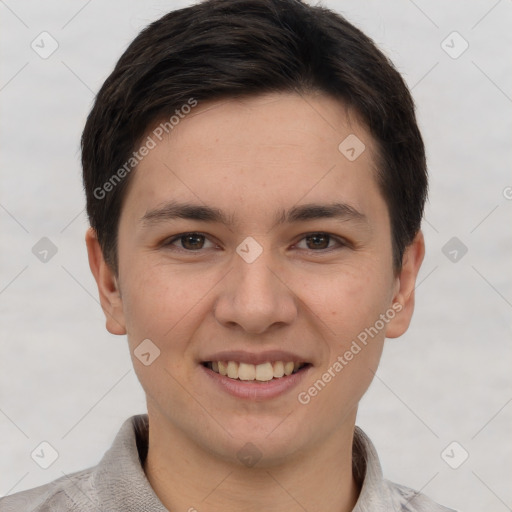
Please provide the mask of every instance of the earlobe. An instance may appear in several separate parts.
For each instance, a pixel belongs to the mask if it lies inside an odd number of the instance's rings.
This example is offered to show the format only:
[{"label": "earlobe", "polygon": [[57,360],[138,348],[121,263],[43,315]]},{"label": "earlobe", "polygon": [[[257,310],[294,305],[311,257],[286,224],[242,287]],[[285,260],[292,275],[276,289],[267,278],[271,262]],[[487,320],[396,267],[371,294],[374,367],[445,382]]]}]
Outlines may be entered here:
[{"label": "earlobe", "polygon": [[116,277],[110,267],[105,260],[94,228],[88,228],[85,238],[88,253],[89,265],[97,285],[100,299],[101,306],[106,318],[106,327],[109,332],[113,334],[122,335],[126,334],[125,322],[122,304],[122,300]]},{"label": "earlobe", "polygon": [[387,338],[395,338],[400,336],[405,333],[410,324],[414,310],[415,300],[415,290],[417,277],[425,254],[425,246],[423,234],[420,230],[416,235],[413,241],[405,250],[403,260],[402,267],[397,278],[397,290],[393,299],[393,309],[399,311],[393,319],[387,324],[386,335]]}]

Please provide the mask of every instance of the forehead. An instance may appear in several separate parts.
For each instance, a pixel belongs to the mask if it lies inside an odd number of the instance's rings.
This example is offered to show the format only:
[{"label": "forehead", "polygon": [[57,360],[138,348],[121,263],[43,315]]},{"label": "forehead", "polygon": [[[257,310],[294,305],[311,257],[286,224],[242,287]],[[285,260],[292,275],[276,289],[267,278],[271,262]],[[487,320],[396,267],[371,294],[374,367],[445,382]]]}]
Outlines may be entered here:
[{"label": "forehead", "polygon": [[171,199],[189,200],[221,208],[233,217],[248,215],[252,218],[267,215],[274,219],[278,207],[290,207],[301,202],[343,201],[359,210],[366,210],[379,195],[374,177],[375,145],[370,135],[354,114],[339,101],[324,95],[302,96],[297,94],[274,93],[246,99],[231,99],[197,105],[192,112],[182,117],[167,135],[156,137],[154,127],[144,136],[153,138],[154,146],[139,164],[133,176],[125,202],[143,216],[147,210]]}]

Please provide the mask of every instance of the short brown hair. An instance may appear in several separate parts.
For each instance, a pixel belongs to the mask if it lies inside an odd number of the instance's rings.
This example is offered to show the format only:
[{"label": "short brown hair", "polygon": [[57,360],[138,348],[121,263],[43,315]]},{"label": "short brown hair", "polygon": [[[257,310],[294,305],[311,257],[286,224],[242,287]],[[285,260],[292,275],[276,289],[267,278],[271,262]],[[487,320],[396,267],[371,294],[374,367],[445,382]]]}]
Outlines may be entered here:
[{"label": "short brown hair", "polygon": [[388,207],[391,225],[394,269],[400,270],[404,251],[420,228],[428,188],[425,149],[416,120],[413,100],[405,82],[388,59],[367,36],[340,15],[322,6],[310,6],[299,0],[207,0],[186,8],[170,12],[144,29],[129,46],[100,90],[87,120],[82,137],[82,162],[89,220],[96,232],[106,261],[117,274],[117,233],[123,200],[131,174],[126,166],[147,130],[155,123],[172,115],[192,98],[198,102],[237,97],[246,97],[272,92],[299,92],[321,91],[342,101],[355,110],[371,133],[378,146],[377,182]]}]

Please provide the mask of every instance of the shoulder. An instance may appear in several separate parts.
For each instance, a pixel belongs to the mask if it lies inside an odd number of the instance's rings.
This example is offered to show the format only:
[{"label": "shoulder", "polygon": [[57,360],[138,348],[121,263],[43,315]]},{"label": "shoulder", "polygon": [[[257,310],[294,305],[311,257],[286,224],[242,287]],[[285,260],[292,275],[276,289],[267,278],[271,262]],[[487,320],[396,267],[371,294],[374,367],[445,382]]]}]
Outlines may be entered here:
[{"label": "shoulder", "polygon": [[425,495],[408,487],[384,480],[386,486],[389,494],[390,502],[393,503],[393,509],[402,512],[456,512],[455,510],[443,506],[435,502]]},{"label": "shoulder", "polygon": [[[145,477],[140,457],[147,452],[148,426],[147,415],[136,415],[125,420],[109,449],[96,466],[65,475],[47,484],[0,498],[0,512],[98,512],[102,510],[126,510],[124,506],[126,500],[135,497],[140,501],[152,499],[154,503],[159,503]],[[142,508],[136,505],[129,510],[138,510]]]},{"label": "shoulder", "polygon": [[371,441],[360,428],[356,426],[354,434],[353,455],[353,474],[361,484],[361,491],[354,512],[362,512],[392,510],[396,512],[457,512],[452,509],[440,505],[422,493],[390,481],[384,478],[377,453]]},{"label": "shoulder", "polygon": [[[97,512],[96,502],[93,490],[90,486],[93,486],[91,476],[94,468],[89,468],[57,479],[47,484],[13,494],[0,498],[0,511],[5,512],[62,512],[75,511],[86,512],[93,511]],[[83,500],[85,495],[88,500]]]}]

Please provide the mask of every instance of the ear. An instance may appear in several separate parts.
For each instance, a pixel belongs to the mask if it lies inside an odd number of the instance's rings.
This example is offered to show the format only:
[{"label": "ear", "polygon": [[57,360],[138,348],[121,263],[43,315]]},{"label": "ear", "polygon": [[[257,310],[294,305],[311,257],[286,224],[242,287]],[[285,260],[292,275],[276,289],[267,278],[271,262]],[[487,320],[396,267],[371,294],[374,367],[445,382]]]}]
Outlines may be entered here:
[{"label": "ear", "polygon": [[121,295],[118,286],[116,278],[110,267],[105,261],[95,230],[93,228],[89,228],[86,233],[85,239],[88,253],[89,265],[98,287],[101,306],[106,317],[106,327],[109,332],[113,334],[122,335],[126,334],[125,322]]},{"label": "ear", "polygon": [[410,324],[414,309],[415,301],[415,289],[417,276],[425,255],[425,246],[423,234],[420,230],[412,242],[405,250],[402,262],[402,267],[396,279],[396,289],[393,301],[393,309],[398,312],[393,319],[387,324],[386,333],[386,338],[395,338],[400,336],[405,333]]}]

